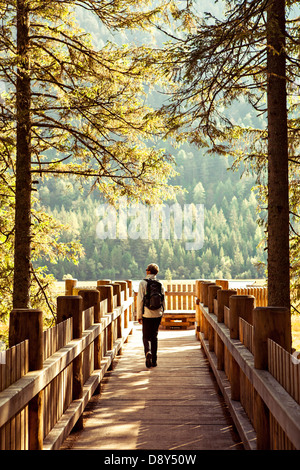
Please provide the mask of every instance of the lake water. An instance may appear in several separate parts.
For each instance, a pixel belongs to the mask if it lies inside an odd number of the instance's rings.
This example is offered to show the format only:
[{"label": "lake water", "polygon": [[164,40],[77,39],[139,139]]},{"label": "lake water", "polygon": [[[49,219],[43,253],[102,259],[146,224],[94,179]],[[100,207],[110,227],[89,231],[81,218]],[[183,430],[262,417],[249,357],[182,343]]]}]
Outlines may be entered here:
[{"label": "lake water", "polygon": [[[253,279],[247,279],[245,280],[229,280],[229,288],[231,289],[240,288],[244,288],[250,286],[255,283],[259,281],[259,285],[264,284],[262,279],[257,280]],[[64,295],[64,291],[65,281],[56,281],[56,291],[57,295]],[[96,281],[78,281],[77,285],[83,288],[86,287],[96,287]],[[132,280],[133,290],[137,293],[140,280]],[[175,280],[170,282],[175,282],[179,284],[185,282],[182,280]],[[187,279],[188,282],[193,280]]]},{"label": "lake water", "polygon": [[[229,280],[229,289],[244,288],[251,286],[253,284],[259,280],[251,279],[247,279],[245,280]],[[138,291],[138,287],[140,280],[134,280],[132,281],[133,289],[136,293]],[[178,283],[183,282],[185,282],[181,280],[179,280]],[[262,280],[260,278],[260,284],[262,284]]]}]

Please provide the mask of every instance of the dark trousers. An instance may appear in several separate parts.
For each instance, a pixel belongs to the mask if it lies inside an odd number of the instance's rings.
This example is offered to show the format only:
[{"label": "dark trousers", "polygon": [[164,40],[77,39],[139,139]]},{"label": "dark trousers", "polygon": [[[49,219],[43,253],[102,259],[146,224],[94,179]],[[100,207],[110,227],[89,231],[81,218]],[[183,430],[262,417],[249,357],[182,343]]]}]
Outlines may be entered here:
[{"label": "dark trousers", "polygon": [[147,318],[143,317],[143,340],[145,355],[150,351],[152,355],[152,361],[156,363],[157,357],[157,348],[158,342],[157,338],[158,334],[158,329],[161,321],[161,317],[153,318]]}]

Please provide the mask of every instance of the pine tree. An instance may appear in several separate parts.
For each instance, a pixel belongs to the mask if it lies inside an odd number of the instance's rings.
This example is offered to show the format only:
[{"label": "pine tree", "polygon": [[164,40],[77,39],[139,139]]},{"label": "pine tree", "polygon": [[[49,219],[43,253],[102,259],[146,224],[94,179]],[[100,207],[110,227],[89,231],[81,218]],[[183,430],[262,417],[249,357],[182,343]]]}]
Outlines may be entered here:
[{"label": "pine tree", "polygon": [[193,202],[196,204],[204,204],[205,202],[205,190],[200,180],[196,185],[193,190]]},{"label": "pine tree", "polygon": [[[209,146],[210,152],[229,153],[246,162],[259,178],[268,164],[268,304],[290,308],[289,247],[288,123],[287,118],[287,91],[293,95],[299,92],[298,19],[290,17],[287,23],[286,18],[297,1],[273,0],[225,1],[225,14],[221,19],[209,14],[204,18],[200,16],[194,19],[194,30],[183,39],[174,42],[165,49],[161,62],[169,63],[164,72],[168,75],[171,62],[175,72],[173,76],[178,85],[174,90],[172,103],[164,108],[169,124],[169,133],[182,129],[182,136],[200,147]],[[249,102],[258,113],[266,112],[268,123],[268,129],[249,129],[236,126],[230,115],[233,105],[245,101]],[[296,135],[300,131],[294,125],[293,131]],[[267,111],[263,106],[267,98]],[[295,137],[290,131],[290,137]]]},{"label": "pine tree", "polygon": [[135,0],[112,2],[91,0],[81,1],[58,1],[10,0],[0,2],[1,21],[0,40],[1,56],[0,79],[7,84],[7,94],[1,108],[1,129],[3,142],[9,137],[16,140],[16,148],[10,152],[10,169],[15,169],[16,181],[14,268],[14,307],[28,307],[30,303],[32,230],[32,189],[37,180],[49,175],[82,177],[90,179],[90,186],[98,186],[111,203],[118,196],[127,194],[131,198],[147,199],[146,189],[152,188],[158,200],[166,195],[168,178],[173,174],[172,159],[162,151],[146,145],[156,133],[161,134],[162,120],[143,104],[143,86],[153,79],[153,75],[146,70],[145,47],[116,47],[110,44],[98,51],[92,43],[91,37],[78,26],[75,17],[76,7],[87,9],[109,28],[142,27],[149,26],[156,16],[163,13],[169,8],[172,2],[150,9],[148,0],[141,4]]}]

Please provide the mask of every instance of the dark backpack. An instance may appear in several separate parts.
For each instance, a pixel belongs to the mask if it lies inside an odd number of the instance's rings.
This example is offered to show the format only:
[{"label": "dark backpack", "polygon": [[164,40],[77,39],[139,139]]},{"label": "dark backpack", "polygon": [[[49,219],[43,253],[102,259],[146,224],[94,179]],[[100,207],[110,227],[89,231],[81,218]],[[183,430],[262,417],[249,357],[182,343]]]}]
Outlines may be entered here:
[{"label": "dark backpack", "polygon": [[156,310],[162,307],[163,307],[164,295],[162,292],[162,285],[158,280],[150,279],[145,279],[146,282],[147,280],[147,289],[146,293],[144,297],[144,306],[151,310]]}]

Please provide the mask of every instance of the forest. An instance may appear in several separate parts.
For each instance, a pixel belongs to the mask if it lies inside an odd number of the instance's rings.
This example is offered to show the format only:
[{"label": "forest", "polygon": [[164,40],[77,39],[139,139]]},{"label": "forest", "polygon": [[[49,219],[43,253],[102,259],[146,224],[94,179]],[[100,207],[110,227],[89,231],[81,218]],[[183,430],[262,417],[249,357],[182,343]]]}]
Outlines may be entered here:
[{"label": "forest", "polygon": [[97,208],[101,201],[101,194],[96,191],[88,195],[88,190],[81,192],[77,185],[64,180],[60,181],[53,179],[42,186],[39,191],[40,200],[46,211],[69,227],[61,234],[61,241],[66,243],[76,239],[82,244],[83,252],[77,263],[66,260],[59,260],[54,264],[44,259],[38,263],[45,265],[58,281],[69,275],[81,281],[89,281],[101,278],[116,279],[139,279],[144,276],[145,266],[152,261],[159,263],[161,278],[174,279],[193,279],[202,278],[253,279],[265,277],[266,257],[262,241],[264,237],[263,228],[258,224],[257,201],[254,188],[254,180],[230,169],[227,157],[200,155],[189,146],[184,149],[174,149],[178,174],[174,179],[173,184],[179,185],[186,190],[177,197],[179,205],[190,204],[204,204],[205,211],[204,220],[204,246],[198,250],[187,250],[183,240],[175,240],[171,233],[170,240],[160,237],[156,240],[142,239],[99,239],[95,233],[98,221]]},{"label": "forest", "polygon": [[[224,415],[224,404],[233,415],[232,425],[220,423],[216,414],[213,429],[224,438],[223,448],[300,448],[299,403],[300,238],[300,0],[0,0],[0,392],[0,448],[63,449],[65,438],[75,430],[69,449],[75,448],[88,417],[94,413],[86,438],[88,447],[107,448],[101,427],[116,447],[151,448],[148,429],[157,430],[164,417],[149,414],[155,372],[146,371],[141,361],[145,355],[147,370],[156,365],[158,325],[176,330],[163,333],[162,369],[158,368],[157,383],[173,400],[166,411],[179,401],[173,392],[177,385],[168,379],[177,369],[199,370],[202,379],[205,365],[214,371],[224,399],[220,404]],[[238,284],[264,284],[251,296],[231,294],[233,285],[195,282],[196,292],[168,292],[173,308],[161,304],[144,311],[142,295],[134,296],[123,281],[132,279],[134,290],[149,271],[147,264],[158,263],[160,280],[236,280]],[[205,427],[196,423],[202,404],[196,395],[190,395],[197,404],[183,436],[179,417],[176,435],[167,444],[169,449],[203,448]],[[107,406],[98,406],[96,400],[130,341],[133,354],[116,374],[117,384],[106,393]],[[129,407],[127,397],[141,392],[149,394],[140,406]],[[189,362],[191,349],[199,349],[199,339],[205,357]],[[209,403],[213,411],[220,398],[213,387]],[[73,289],[73,278],[88,284],[88,288]],[[141,336],[136,343],[132,333],[137,329]],[[95,286],[95,281],[103,279],[107,285]],[[130,429],[131,442],[122,439]],[[193,376],[192,392],[199,389]],[[157,432],[159,448],[165,443]],[[167,389],[159,383],[163,373]],[[116,398],[126,409],[115,407]]]},{"label": "forest", "polygon": [[[0,313],[7,318],[12,308],[56,308],[51,296],[51,284],[70,276],[87,281],[102,278],[142,278],[147,263],[155,261],[160,265],[160,277],[170,279],[216,278],[267,279],[270,305],[298,308],[299,304],[299,141],[299,19],[297,2],[223,1],[154,1],[120,0],[116,2],[91,0],[53,2],[0,0],[0,10],[3,27],[0,31],[1,60],[0,73],[0,197],[1,201],[0,224]],[[108,203],[113,219],[114,209],[125,196],[131,204],[139,203],[149,207],[161,204],[204,208],[204,220],[193,221],[193,229],[203,230],[203,244],[195,249],[187,249],[187,234],[179,239],[174,234],[179,222],[173,217],[170,237],[103,237],[99,231],[99,208]]]},{"label": "forest", "polygon": [[[123,240],[117,238],[102,240],[96,235],[97,219],[97,207],[104,202],[101,192],[96,189],[90,192],[86,185],[77,185],[72,178],[61,180],[53,179],[43,181],[38,192],[41,204],[47,213],[67,226],[61,235],[60,242],[69,243],[76,240],[81,244],[80,257],[70,260],[57,258],[53,264],[46,258],[34,262],[37,267],[46,266],[49,272],[58,280],[71,276],[83,281],[95,280],[99,278],[118,279],[141,279],[145,273],[145,265],[153,261],[159,264],[161,278],[176,279],[219,278],[232,278],[251,279],[264,278],[266,274],[266,258],[264,229],[261,222],[265,216],[259,207],[257,197],[255,176],[243,175],[243,169],[232,170],[233,158],[229,156],[214,154],[207,155],[204,150],[187,142],[173,146],[171,138],[155,144],[159,149],[161,147],[174,158],[176,175],[169,179],[169,185],[180,186],[184,191],[174,198],[182,206],[186,204],[204,204],[204,246],[198,250],[186,250],[184,240],[165,239],[161,237],[156,240],[138,238]],[[145,31],[109,31],[96,21],[95,17],[78,10],[77,15],[79,22],[92,36],[97,44],[105,45],[105,39],[121,45],[125,43],[144,43],[147,36]],[[262,128],[266,125],[265,117],[252,112],[251,106],[241,99],[238,106],[233,107],[230,111],[236,125],[247,127]],[[148,90],[146,100],[149,106],[158,108],[163,106],[167,96],[156,86]],[[220,14],[223,6],[203,1],[201,9]],[[152,44],[163,44],[167,36],[157,29],[151,37]]]}]

